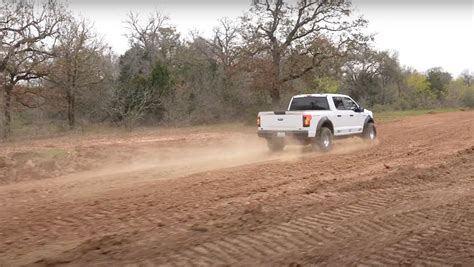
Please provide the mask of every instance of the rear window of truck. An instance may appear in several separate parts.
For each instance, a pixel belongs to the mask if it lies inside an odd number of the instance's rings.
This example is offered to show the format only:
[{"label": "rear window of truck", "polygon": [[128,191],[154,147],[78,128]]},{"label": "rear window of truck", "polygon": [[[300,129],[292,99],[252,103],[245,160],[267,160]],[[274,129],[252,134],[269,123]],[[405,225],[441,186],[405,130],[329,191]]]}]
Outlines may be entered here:
[{"label": "rear window of truck", "polygon": [[289,111],[308,110],[329,110],[329,105],[327,99],[327,97],[315,97],[310,96],[306,97],[301,97],[293,98],[293,99],[290,106]]}]

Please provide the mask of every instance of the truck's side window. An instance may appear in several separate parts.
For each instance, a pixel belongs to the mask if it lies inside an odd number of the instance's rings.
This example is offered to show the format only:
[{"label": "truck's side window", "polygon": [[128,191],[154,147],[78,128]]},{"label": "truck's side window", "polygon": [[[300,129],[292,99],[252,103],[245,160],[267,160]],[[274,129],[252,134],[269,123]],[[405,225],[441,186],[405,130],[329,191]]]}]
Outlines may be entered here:
[{"label": "truck's side window", "polygon": [[336,108],[336,109],[341,110],[345,110],[344,102],[343,101],[341,97],[333,97],[333,101]]},{"label": "truck's side window", "polygon": [[355,110],[357,108],[357,104],[352,100],[350,98],[344,97],[343,100],[346,110]]}]

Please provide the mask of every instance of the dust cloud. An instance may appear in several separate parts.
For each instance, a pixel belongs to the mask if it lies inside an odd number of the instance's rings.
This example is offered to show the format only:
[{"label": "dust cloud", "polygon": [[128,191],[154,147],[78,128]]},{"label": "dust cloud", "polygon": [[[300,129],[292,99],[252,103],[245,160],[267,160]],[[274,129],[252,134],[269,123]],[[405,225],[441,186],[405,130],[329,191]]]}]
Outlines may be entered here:
[{"label": "dust cloud", "polygon": [[[275,153],[269,151],[265,140],[257,137],[253,134],[245,134],[238,133],[229,135],[222,135],[215,138],[194,138],[185,140],[143,143],[139,142],[122,143],[115,145],[95,148],[95,150],[107,149],[110,158],[96,158],[99,167],[90,170],[71,173],[51,179],[31,181],[23,186],[50,192],[50,188],[56,185],[67,187],[68,195],[63,195],[63,189],[53,193],[73,198],[77,196],[93,195],[103,191],[130,187],[134,188],[146,184],[151,181],[173,179],[199,173],[205,176],[207,172],[228,168],[272,162],[292,162],[304,157],[312,157],[323,160],[327,154],[313,150],[311,146],[303,146],[291,144],[287,145],[283,151]],[[350,153],[370,147],[367,143],[357,137],[343,140],[336,140],[331,154],[341,154]],[[111,159],[114,153],[121,153],[126,155],[125,160],[115,161]],[[127,148],[124,153],[123,147]]]},{"label": "dust cloud", "polygon": [[[143,180],[169,179],[191,174],[210,171],[225,168],[230,168],[244,165],[255,164],[272,161],[295,161],[302,157],[324,156],[324,153],[314,151],[311,146],[300,146],[292,144],[287,145],[283,152],[273,153],[268,150],[265,140],[252,136],[243,135],[245,136],[232,136],[217,140],[210,140],[200,143],[188,144],[185,142],[178,144],[158,146],[152,146],[142,149],[128,162],[121,163],[119,166],[109,166],[98,172],[102,175],[134,174],[134,181]],[[339,140],[335,141],[334,149],[330,154],[339,154],[350,153],[371,146],[359,138],[351,138],[349,139]]]}]

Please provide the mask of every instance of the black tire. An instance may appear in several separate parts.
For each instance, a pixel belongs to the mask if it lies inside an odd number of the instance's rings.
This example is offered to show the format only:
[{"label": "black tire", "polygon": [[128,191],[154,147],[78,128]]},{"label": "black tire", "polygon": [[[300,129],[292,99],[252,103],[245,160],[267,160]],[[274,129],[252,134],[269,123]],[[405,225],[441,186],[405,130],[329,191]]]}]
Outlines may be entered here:
[{"label": "black tire", "polygon": [[273,138],[271,139],[267,139],[267,145],[270,151],[275,152],[281,151],[283,150],[285,146],[285,142],[283,138]]},{"label": "black tire", "polygon": [[370,122],[364,127],[363,135],[362,133],[362,138],[370,142],[374,142],[376,140],[377,134],[377,132],[374,123]]},{"label": "black tire", "polygon": [[319,134],[316,138],[316,144],[319,149],[324,152],[327,152],[331,150],[332,149],[333,141],[333,136],[332,132],[329,128],[325,127],[322,127]]}]

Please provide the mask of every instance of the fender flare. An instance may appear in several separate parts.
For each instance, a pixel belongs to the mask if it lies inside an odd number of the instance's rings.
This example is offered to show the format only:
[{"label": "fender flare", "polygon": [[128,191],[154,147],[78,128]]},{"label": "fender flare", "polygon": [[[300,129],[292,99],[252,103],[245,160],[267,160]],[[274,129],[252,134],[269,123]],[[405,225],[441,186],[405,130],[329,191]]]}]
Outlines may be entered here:
[{"label": "fender flare", "polygon": [[319,121],[316,128],[316,135],[314,136],[318,137],[320,135],[321,129],[325,124],[329,124],[330,128],[331,131],[334,136],[334,128],[332,123],[329,119],[329,118],[325,116],[326,117],[322,117]]},{"label": "fender flare", "polygon": [[375,121],[374,120],[371,116],[367,116],[367,118],[365,120],[363,127],[363,132],[365,132],[367,124],[370,123],[374,123],[375,125]]}]

